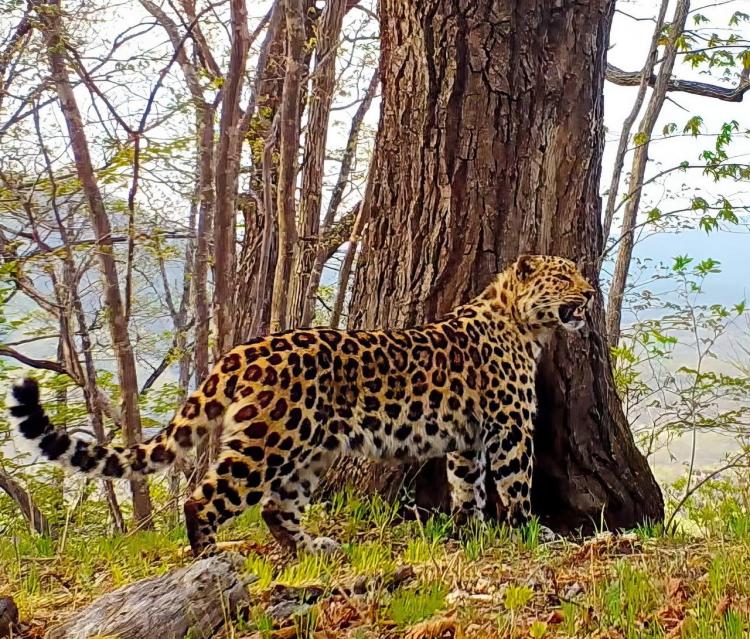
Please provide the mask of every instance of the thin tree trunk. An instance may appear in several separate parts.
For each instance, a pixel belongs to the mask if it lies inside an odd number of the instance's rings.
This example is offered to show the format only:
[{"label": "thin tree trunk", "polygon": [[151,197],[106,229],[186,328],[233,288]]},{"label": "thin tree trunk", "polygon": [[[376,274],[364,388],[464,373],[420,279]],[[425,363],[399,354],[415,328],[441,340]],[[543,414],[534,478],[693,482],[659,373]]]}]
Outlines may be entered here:
[{"label": "thin tree trunk", "polygon": [[655,86],[640,124],[638,133],[645,139],[635,149],[631,166],[629,188],[620,234],[618,252],[608,297],[606,316],[606,333],[609,345],[614,348],[619,343],[623,299],[634,246],[635,229],[647,163],[651,136],[664,103],[677,54],[677,42],[684,29],[690,6],[690,0],[678,0],[672,22],[669,29],[669,38],[664,51],[664,58],[659,69]]},{"label": "thin tree trunk", "polygon": [[308,325],[312,317],[305,317],[306,294],[317,251],[316,246],[319,242],[320,219],[325,157],[329,118],[336,78],[336,55],[344,16],[346,12],[347,0],[328,0],[318,22],[316,45],[316,61],[314,67],[304,149],[298,230],[291,269],[292,275],[287,303],[287,319],[289,326]]},{"label": "thin tree trunk", "polygon": [[[483,0],[458,6],[449,0],[416,3],[382,0],[380,4],[381,39],[382,111],[372,168],[371,210],[356,277],[349,321],[351,327],[410,326],[439,317],[483,288],[495,274],[522,252],[556,254],[576,259],[586,276],[595,283],[602,244],[598,189],[603,146],[602,95],[612,0],[559,5],[554,8],[541,0]],[[544,523],[558,530],[591,529],[602,521],[613,530],[663,518],[663,499],[644,457],[637,450],[615,390],[604,331],[602,300],[599,294],[591,313],[590,326],[580,335],[556,335],[544,353],[537,382],[539,414],[535,436],[536,457],[532,505]],[[449,505],[444,462],[435,460],[416,473],[417,504],[426,508]],[[336,474],[392,490],[393,475],[360,463],[340,465]],[[387,486],[376,480],[386,476]]]},{"label": "thin tree trunk", "polygon": [[[364,97],[353,118],[337,181],[332,192],[331,197],[321,228],[321,236],[327,235],[333,225],[349,179],[358,143],[361,126],[365,116],[369,110],[379,85],[379,72],[376,68],[369,84]],[[315,301],[324,266],[330,254],[330,247],[319,241],[313,267],[307,287],[305,303],[301,324],[306,327],[312,323],[315,311]],[[361,208],[358,206],[358,215]]]},{"label": "thin tree trunk", "polygon": [[643,104],[651,75],[656,64],[659,42],[661,38],[667,8],[670,0],[662,0],[659,12],[656,21],[647,57],[641,72],[641,78],[637,94],[630,112],[624,120],[613,165],[613,169],[605,206],[603,229],[603,238],[605,245],[609,237],[615,210],[624,161],[628,145],[631,139],[631,132],[632,126]]},{"label": "thin tree trunk", "polygon": [[334,329],[339,327],[354,262],[362,232],[367,220],[364,207],[361,204],[355,221],[339,274],[338,288],[331,316],[330,324]]},{"label": "thin tree trunk", "polygon": [[295,216],[295,185],[297,170],[297,156],[299,148],[299,129],[300,97],[302,89],[303,59],[303,48],[305,37],[304,6],[303,0],[284,0],[287,41],[286,74],[284,80],[280,116],[279,170],[277,192],[278,246],[279,246],[274,278],[270,328],[272,332],[284,330],[288,327],[286,308],[290,274],[294,248],[297,241],[297,234]]},{"label": "thin tree trunk", "polygon": [[[241,124],[243,138],[247,139],[252,160],[249,193],[243,194],[245,229],[234,294],[234,334],[235,342],[244,340],[270,330],[270,318],[273,294],[274,266],[277,262],[278,246],[278,219],[269,201],[276,202],[278,179],[278,133],[270,131],[274,125],[278,128],[279,112],[286,75],[286,49],[287,37],[285,4],[280,2],[275,4],[269,19],[267,32],[259,54],[253,90]],[[311,39],[317,13],[314,0],[304,0],[306,39]],[[304,49],[302,56],[304,70],[308,67],[312,49]],[[305,101],[304,85],[299,94],[301,114]]]},{"label": "thin tree trunk", "polygon": [[[267,281],[270,268],[271,255],[273,239],[273,222],[275,215],[272,181],[273,161],[273,152],[277,136],[279,119],[277,114],[274,120],[263,148],[262,165],[262,176],[263,180],[262,195],[262,205],[261,209],[263,220],[263,229],[261,239],[261,245],[259,271],[256,277],[256,286],[253,298],[259,302],[263,299],[263,292],[262,288]],[[260,330],[264,314],[262,306],[259,306],[253,315],[250,330],[250,337],[255,336]]]},{"label": "thin tree trunk", "polygon": [[51,536],[53,531],[47,519],[34,502],[29,492],[27,491],[7,473],[0,467],[0,489],[4,491],[19,507],[24,517],[28,522],[31,528],[41,535]]},{"label": "thin tree trunk", "polygon": [[[40,149],[44,158],[47,175],[50,182],[50,201],[59,236],[63,246],[62,261],[63,285],[55,287],[61,291],[59,295],[61,344],[66,366],[72,370],[83,387],[84,398],[91,425],[98,443],[106,443],[103,412],[99,398],[96,369],[94,364],[92,343],[84,310],[78,288],[79,279],[71,245],[72,231],[75,221],[74,214],[70,215],[67,225],[60,212],[57,200],[57,182],[42,134],[38,113],[34,113],[34,120]],[[123,533],[127,530],[111,479],[101,481],[115,528],[118,532]],[[76,333],[80,338],[80,350],[84,361],[85,373],[81,366],[75,340]],[[57,400],[64,405],[67,401],[67,397],[61,397]],[[73,314],[79,329],[73,329]]]},{"label": "thin tree trunk", "polygon": [[[50,64],[51,73],[67,128],[79,178],[87,201],[90,218],[96,241],[111,336],[116,358],[122,399],[123,423],[123,432],[126,445],[132,445],[141,440],[141,425],[137,394],[137,378],[134,358],[120,290],[110,223],[93,167],[82,119],[70,80],[64,53],[64,47],[60,0],[52,0],[48,2],[36,2]],[[147,483],[141,477],[130,481],[133,498],[134,520],[141,526],[146,526],[150,520],[152,509]]]},{"label": "thin tree trunk", "polygon": [[213,143],[214,131],[214,111],[205,105],[198,113],[198,139],[199,177],[200,188],[198,217],[194,291],[195,302],[195,377],[199,382],[207,377],[209,370],[209,331],[208,272],[211,259],[211,238],[213,234],[215,196],[213,183],[214,171]]},{"label": "thin tree trunk", "polygon": [[248,139],[253,168],[250,178],[251,194],[245,215],[245,228],[234,294],[234,334],[237,340],[249,339],[268,328],[273,287],[272,265],[276,262],[277,222],[273,205],[276,198],[276,163],[274,157],[278,134],[278,107],[282,92],[284,73],[284,48],[286,37],[283,4],[276,3],[260,52],[251,96],[241,124],[243,136]]},{"label": "thin tree trunk", "polygon": [[231,22],[231,52],[223,95],[216,166],[216,208],[214,218],[214,291],[213,303],[214,321],[216,327],[215,344],[216,353],[222,353],[234,344],[231,313],[235,276],[235,233],[236,201],[241,147],[240,126],[241,115],[239,103],[247,59],[249,38],[245,0],[230,0]]}]

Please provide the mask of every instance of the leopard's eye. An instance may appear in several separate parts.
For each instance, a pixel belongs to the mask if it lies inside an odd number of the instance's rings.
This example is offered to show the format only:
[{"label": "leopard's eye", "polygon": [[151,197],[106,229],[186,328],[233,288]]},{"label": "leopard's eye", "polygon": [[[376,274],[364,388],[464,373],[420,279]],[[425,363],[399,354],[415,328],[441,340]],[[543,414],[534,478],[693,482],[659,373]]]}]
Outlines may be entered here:
[{"label": "leopard's eye", "polygon": [[572,280],[568,277],[564,275],[555,274],[553,277],[556,281],[561,282],[568,285],[572,285],[573,284]]}]

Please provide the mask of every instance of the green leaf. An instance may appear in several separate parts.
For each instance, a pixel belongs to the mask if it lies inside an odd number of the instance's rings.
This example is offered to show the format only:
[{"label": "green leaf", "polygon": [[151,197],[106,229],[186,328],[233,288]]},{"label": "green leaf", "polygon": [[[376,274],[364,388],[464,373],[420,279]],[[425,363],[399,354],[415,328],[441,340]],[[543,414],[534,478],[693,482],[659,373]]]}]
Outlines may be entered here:
[{"label": "green leaf", "polygon": [[706,258],[699,263],[695,268],[696,272],[700,273],[702,275],[706,275],[710,273],[719,273],[720,271],[718,268],[720,262],[711,258]]},{"label": "green leaf", "polygon": [[682,256],[677,256],[673,258],[673,263],[672,270],[676,272],[680,272],[685,270],[688,265],[693,261],[693,258],[688,257],[686,254]]},{"label": "green leaf", "polygon": [[649,135],[644,132],[640,131],[634,135],[634,145],[639,146],[646,144],[649,140]]},{"label": "green leaf", "polygon": [[699,222],[699,227],[707,233],[718,229],[718,223],[714,217],[708,216],[703,216]]},{"label": "green leaf", "polygon": [[654,208],[647,212],[647,222],[653,223],[661,219],[662,215],[659,208]]},{"label": "green leaf", "polygon": [[739,25],[740,21],[746,22],[750,21],[750,15],[746,13],[740,11],[736,11],[729,19],[729,26],[735,26]]},{"label": "green leaf", "polygon": [[693,136],[697,136],[700,132],[703,121],[702,117],[697,115],[691,117],[687,122],[684,127],[683,132],[692,134]]},{"label": "green leaf", "polygon": [[697,196],[691,200],[691,210],[700,210],[707,211],[709,207],[708,203],[703,197]]}]

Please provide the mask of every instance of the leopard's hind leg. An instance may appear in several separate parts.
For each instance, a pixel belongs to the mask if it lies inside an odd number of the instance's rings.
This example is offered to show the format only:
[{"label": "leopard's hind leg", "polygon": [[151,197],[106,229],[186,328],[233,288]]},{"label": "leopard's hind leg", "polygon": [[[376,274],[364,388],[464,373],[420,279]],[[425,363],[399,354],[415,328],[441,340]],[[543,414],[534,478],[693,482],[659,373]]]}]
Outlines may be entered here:
[{"label": "leopard's hind leg", "polygon": [[262,503],[262,516],[270,531],[279,544],[293,552],[300,550],[308,552],[332,552],[339,546],[332,539],[325,537],[313,537],[302,528],[301,519],[303,512],[320,480],[321,474],[330,466],[331,454],[325,450],[310,448],[300,452],[298,456],[276,465],[273,456],[269,454],[267,471],[268,488]]},{"label": "leopard's hind leg", "polygon": [[216,533],[218,526],[241,513],[247,507],[259,503],[263,496],[263,467],[242,454],[232,450],[221,452],[217,462],[184,506],[187,531],[192,551],[194,556],[214,554],[216,547]]}]

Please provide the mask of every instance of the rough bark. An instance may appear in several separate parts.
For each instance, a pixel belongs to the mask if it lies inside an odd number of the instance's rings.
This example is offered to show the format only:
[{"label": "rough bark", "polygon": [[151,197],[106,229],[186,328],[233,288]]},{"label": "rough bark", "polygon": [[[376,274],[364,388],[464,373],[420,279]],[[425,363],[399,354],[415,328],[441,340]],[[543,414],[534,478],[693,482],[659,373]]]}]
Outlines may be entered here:
[{"label": "rough bark", "polygon": [[298,221],[298,230],[291,269],[292,276],[287,301],[287,318],[290,326],[308,325],[312,318],[305,313],[306,292],[313,268],[320,225],[321,201],[323,189],[325,155],[330,112],[336,80],[336,61],[341,29],[346,9],[346,0],[328,0],[318,22],[316,37],[316,60],[312,76],[312,85],[308,109],[307,130],[305,139]]},{"label": "rough bark", "polygon": [[241,115],[239,102],[245,72],[250,34],[248,30],[246,0],[230,0],[231,22],[231,47],[229,64],[223,96],[215,174],[216,186],[216,207],[214,215],[214,281],[213,312],[216,329],[215,340],[215,353],[222,353],[234,344],[231,308],[234,289],[236,241],[235,231],[236,203],[241,145],[240,126]]},{"label": "rough bark", "polygon": [[648,157],[651,136],[665,100],[668,87],[678,50],[678,39],[683,32],[690,7],[690,0],[679,0],[676,6],[662,62],[658,71],[656,84],[648,102],[643,118],[639,124],[638,131],[645,139],[634,151],[630,173],[629,188],[619,238],[618,251],[608,297],[606,313],[606,333],[609,345],[615,347],[619,342],[623,300],[634,247],[635,229],[639,209]]},{"label": "rough bark", "polygon": [[[95,236],[110,332],[116,359],[121,390],[123,419],[123,433],[126,445],[130,446],[141,440],[141,423],[137,395],[137,379],[135,363],[119,282],[110,222],[96,178],[81,115],[69,76],[64,50],[60,0],[53,0],[47,3],[36,2],[50,66],[51,74],[67,129],[79,179],[88,204],[88,211]],[[152,510],[148,486],[144,479],[138,478],[130,481],[133,498],[133,517],[139,525],[145,526],[150,519]]]},{"label": "rough bark", "polygon": [[260,52],[252,93],[242,121],[243,138],[247,139],[253,167],[250,176],[250,195],[240,195],[239,203],[244,215],[245,229],[237,272],[233,310],[234,334],[238,340],[244,340],[267,330],[270,320],[270,308],[273,289],[273,266],[276,262],[277,242],[277,222],[274,208],[277,167],[273,157],[277,146],[278,128],[278,108],[282,93],[285,63],[284,54],[286,35],[283,5],[275,4]]},{"label": "rough bark", "polygon": [[295,188],[299,142],[299,131],[300,97],[302,90],[303,58],[303,47],[305,38],[304,5],[303,0],[284,0],[287,38],[286,73],[284,80],[280,113],[279,169],[277,190],[278,252],[274,276],[273,295],[271,306],[271,331],[275,332],[287,329],[286,300],[294,248],[297,241],[297,233],[295,215]]},{"label": "rough bark", "polygon": [[239,555],[229,553],[196,561],[190,565],[159,576],[141,580],[107,594],[73,615],[71,619],[47,632],[46,639],[85,639],[96,636],[110,636],[122,639],[181,639],[186,636],[197,637],[208,637],[228,619],[232,617],[237,608],[248,603],[249,599],[243,579],[240,575],[243,561]]},{"label": "rough bark", "polygon": [[[371,213],[355,283],[349,326],[409,326],[438,317],[483,288],[494,274],[523,252],[557,254],[574,259],[594,283],[602,244],[598,188],[603,145],[602,94],[609,26],[613,9],[611,0],[553,6],[540,0],[458,2],[444,0],[416,3],[384,0],[380,3],[382,108],[372,173]],[[612,530],[663,517],[663,498],[645,460],[635,446],[614,387],[604,329],[601,294],[593,307],[591,326],[580,335],[557,335],[542,357],[538,382],[539,412],[535,437],[536,459],[532,504],[544,523],[559,531],[590,530],[602,519]],[[444,465],[434,461],[417,474],[417,503],[424,506],[448,505]],[[342,466],[341,474],[373,478],[373,470],[358,463]]]},{"label": "rough bark", "polygon": [[[197,227],[197,238],[195,260],[195,274],[193,283],[195,314],[195,378],[198,384],[207,377],[209,372],[209,343],[210,321],[208,279],[208,272],[211,259],[211,249],[213,233],[215,200],[214,183],[214,128],[215,108],[204,103],[197,111],[199,201]],[[196,454],[199,461],[199,469],[195,476],[194,481],[198,482],[206,471],[208,458],[207,443],[202,442]]]},{"label": "rough bark", "polygon": [[[278,135],[283,87],[286,77],[287,43],[286,8],[283,2],[275,3],[269,16],[266,35],[259,54],[254,86],[241,123],[243,138],[247,140],[252,160],[249,192],[241,195],[240,202],[245,221],[245,229],[237,272],[233,309],[235,342],[269,332],[275,272],[278,250],[278,220],[274,204],[278,196],[280,151]],[[317,14],[314,0],[304,0],[305,41],[312,37]],[[306,73],[313,49],[303,47],[301,76]],[[304,83],[299,92],[298,124],[306,99]]]}]

